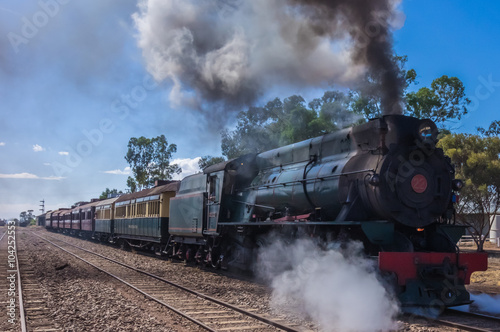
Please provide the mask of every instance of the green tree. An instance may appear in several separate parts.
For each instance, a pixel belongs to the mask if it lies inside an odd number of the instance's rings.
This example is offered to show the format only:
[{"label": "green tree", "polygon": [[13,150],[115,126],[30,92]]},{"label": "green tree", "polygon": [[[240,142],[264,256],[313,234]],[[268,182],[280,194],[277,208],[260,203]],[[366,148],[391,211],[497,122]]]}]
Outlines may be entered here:
[{"label": "green tree", "polygon": [[[381,107],[380,83],[378,79],[367,75],[363,86],[358,89],[347,92],[335,91],[326,91],[322,97],[313,100],[306,105],[304,98],[297,95],[290,96],[282,101],[278,98],[270,101],[263,107],[251,107],[246,111],[238,113],[236,129],[232,131],[226,130],[221,133],[221,146],[224,156],[230,159],[248,153],[255,153],[264,151],[303,140],[364,122],[369,119],[381,116],[384,112]],[[466,98],[464,85],[458,78],[445,75],[434,80],[429,87],[423,87],[415,91],[409,91],[412,86],[417,84],[417,74],[414,69],[406,70],[407,56],[394,56],[393,60],[399,69],[398,78],[402,86],[401,100],[404,114],[420,118],[429,118],[441,125],[441,131],[445,130],[444,123],[452,119],[460,119],[466,114],[470,100]]]},{"label": "green tree", "polygon": [[133,178],[129,176],[127,180],[127,186],[129,189],[129,191],[133,193],[137,191],[137,183]]},{"label": "green tree", "polygon": [[26,211],[24,211],[20,213],[19,219],[19,223],[23,223],[27,221],[27,217],[28,215]]},{"label": "green tree", "polygon": [[224,156],[230,159],[249,153],[257,153],[317,136],[349,126],[362,120],[362,116],[353,112],[351,106],[352,100],[351,96],[338,91],[327,91],[322,98],[315,99],[307,104],[303,97],[296,95],[286,98],[282,101],[278,98],[268,102],[264,107],[251,107],[246,111],[240,112],[237,119],[237,125],[234,131],[222,131],[222,142],[221,146]]},{"label": "green tree", "polygon": [[198,165],[201,170],[203,170],[208,167],[225,161],[225,158],[223,157],[216,157],[207,155],[200,158],[199,162],[198,160]]},{"label": "green tree", "polygon": [[[277,134],[279,145],[284,145],[314,137],[321,133],[325,132],[325,129],[329,127],[327,123],[321,121],[324,119],[319,118],[318,112],[313,109],[307,108],[305,104],[305,100],[300,96],[295,95],[285,99],[283,103],[283,115],[278,119],[282,122],[276,122],[270,129]],[[273,128],[278,127],[282,131],[277,131]]]},{"label": "green tree", "polygon": [[19,223],[29,225],[31,224],[33,220],[35,220],[33,213],[32,215],[33,210],[27,210],[29,211],[24,211],[20,213],[20,216]]},{"label": "green tree", "polygon": [[[448,77],[447,74],[433,80],[430,87],[423,87],[415,91],[410,91],[410,87],[414,85],[418,85],[417,78],[417,72],[413,69],[406,70],[407,56],[394,56],[393,59],[399,69],[399,76],[402,87],[402,98],[404,105],[404,114],[419,118],[428,118],[444,127],[444,122],[454,119],[460,120],[468,111],[467,106],[472,102],[465,96],[465,88],[461,80],[456,77]],[[363,115],[367,119],[381,116],[385,112],[381,108],[380,104],[379,81],[367,75],[365,85],[360,89],[350,91],[353,95],[353,111]]]},{"label": "green tree", "polygon": [[127,185],[132,192],[146,188],[151,187],[156,180],[168,180],[172,179],[172,175],[181,173],[181,168],[176,164],[170,164],[170,160],[177,149],[176,144],[168,144],[164,135],[153,138],[147,138],[143,136],[136,138],[134,137],[129,140],[127,153],[125,157],[130,166],[134,177],[127,178]]},{"label": "green tree", "polygon": [[500,120],[496,120],[491,123],[488,129],[485,129],[481,127],[477,128],[478,132],[482,135],[489,137],[494,136],[499,136],[500,134]]},{"label": "green tree", "polygon": [[99,199],[105,199],[109,197],[110,195],[115,196],[120,195],[118,194],[123,194],[123,192],[116,189],[109,190],[111,189],[107,188],[103,191],[99,197]]},{"label": "green tree", "polygon": [[349,126],[362,123],[365,121],[363,112],[358,111],[355,107],[355,103],[358,101],[352,92],[347,94],[339,91],[326,91],[322,97],[314,100],[308,104],[314,111],[318,112],[318,119],[312,124],[315,128],[314,132],[322,134],[339,130]]},{"label": "green tree", "polygon": [[283,102],[278,98],[268,102],[264,107],[251,107],[246,111],[240,112],[237,117],[237,125],[234,131],[224,130],[221,134],[221,147],[224,156],[230,159],[249,153],[255,153],[271,149],[277,146],[277,139],[276,135],[281,131],[274,125],[274,133],[269,127],[278,121],[282,115]]},{"label": "green tree", "polygon": [[406,114],[420,118],[428,118],[443,126],[445,122],[451,119],[455,119],[460,120],[468,111],[467,107],[471,101],[465,95],[465,88],[461,80],[456,77],[450,77],[443,75],[432,82],[430,88],[424,87],[415,92],[410,92],[406,94],[406,99],[407,107]]},{"label": "green tree", "polygon": [[450,134],[441,139],[438,144],[451,159],[456,168],[456,177],[464,180],[465,186],[460,193],[460,199],[457,208],[457,221],[470,227],[472,237],[477,245],[478,251],[482,251],[485,239],[482,235],[488,235],[492,225],[492,217],[500,212],[500,138],[496,136],[485,136],[466,134]]},{"label": "green tree", "polygon": [[[467,107],[471,101],[465,96],[465,88],[461,80],[456,77],[448,77],[447,74],[433,80],[430,87],[422,87],[416,91],[411,91],[411,86],[418,85],[417,78],[417,72],[413,69],[406,70],[405,67],[408,60],[407,56],[394,56],[393,59],[399,69],[399,77],[402,87],[403,114],[419,118],[429,118],[443,127],[447,121],[455,119],[460,120],[468,111]],[[359,89],[351,90],[352,102],[351,106],[354,113],[361,114],[367,119],[379,117],[385,113],[381,108],[380,87],[379,81],[367,75],[365,79],[365,84]]]}]

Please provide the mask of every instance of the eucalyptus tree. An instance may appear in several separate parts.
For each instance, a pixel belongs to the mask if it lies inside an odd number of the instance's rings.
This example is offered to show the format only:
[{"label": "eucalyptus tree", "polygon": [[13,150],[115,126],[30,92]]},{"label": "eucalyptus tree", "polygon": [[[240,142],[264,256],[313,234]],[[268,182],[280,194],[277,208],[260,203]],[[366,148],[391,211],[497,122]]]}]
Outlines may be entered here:
[{"label": "eucalyptus tree", "polygon": [[177,164],[171,164],[170,160],[172,156],[177,150],[176,144],[169,144],[164,135],[152,138],[147,138],[143,136],[138,138],[132,137],[128,143],[128,150],[125,159],[129,164],[134,177],[129,176],[127,180],[127,185],[132,192],[153,186],[156,180],[171,180],[174,174],[180,174],[182,170]]}]

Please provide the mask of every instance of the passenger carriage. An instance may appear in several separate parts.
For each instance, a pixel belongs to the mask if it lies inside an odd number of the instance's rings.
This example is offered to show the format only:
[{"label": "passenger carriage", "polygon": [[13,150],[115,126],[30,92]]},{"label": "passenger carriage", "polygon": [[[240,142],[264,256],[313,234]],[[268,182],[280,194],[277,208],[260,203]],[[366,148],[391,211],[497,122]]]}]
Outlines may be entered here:
[{"label": "passenger carriage", "polygon": [[114,197],[97,202],[95,206],[95,216],[94,229],[93,237],[102,241],[112,240],[113,229],[114,219],[114,207],[115,202],[120,197]]},{"label": "passenger carriage", "polygon": [[168,226],[170,210],[170,200],[175,196],[179,186],[180,181],[170,181],[165,184],[161,184],[149,189],[146,189],[139,192],[122,195],[114,202],[114,214],[113,237],[121,239],[125,242],[132,246],[146,247],[150,245],[160,251],[161,244],[167,243],[169,237],[168,230]]},{"label": "passenger carriage", "polygon": [[60,222],[62,219],[62,227],[60,228],[63,228],[65,232],[71,230],[72,226],[72,210],[70,209],[68,209],[66,210],[60,214]]},{"label": "passenger carriage", "polygon": [[92,199],[90,203],[84,203],[73,209],[72,230],[73,230],[80,235],[85,234],[91,235],[93,231],[94,227],[95,215],[95,208],[99,201],[98,199]]}]

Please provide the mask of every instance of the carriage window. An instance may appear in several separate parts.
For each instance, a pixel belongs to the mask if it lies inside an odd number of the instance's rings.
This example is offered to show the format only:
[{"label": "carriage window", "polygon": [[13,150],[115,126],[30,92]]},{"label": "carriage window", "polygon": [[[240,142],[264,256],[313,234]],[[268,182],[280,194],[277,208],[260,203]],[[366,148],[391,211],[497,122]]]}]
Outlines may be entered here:
[{"label": "carriage window", "polygon": [[116,208],[116,216],[119,217],[125,217],[126,215],[126,206],[121,206]]},{"label": "carriage window", "polygon": [[150,216],[155,216],[159,215],[159,210],[160,202],[158,201],[151,201],[153,202],[149,202],[148,212]]}]

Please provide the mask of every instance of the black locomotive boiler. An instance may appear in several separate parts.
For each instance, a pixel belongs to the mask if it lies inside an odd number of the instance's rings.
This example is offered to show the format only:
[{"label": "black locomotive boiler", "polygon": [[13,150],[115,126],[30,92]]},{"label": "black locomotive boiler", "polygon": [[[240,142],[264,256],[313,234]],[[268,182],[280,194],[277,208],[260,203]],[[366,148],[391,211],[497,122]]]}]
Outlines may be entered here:
[{"label": "black locomotive boiler", "polygon": [[253,264],[256,250],[263,243],[271,241],[268,235],[274,231],[290,237],[305,235],[323,242],[334,241],[347,237],[363,242],[367,254],[378,259],[379,269],[393,281],[402,306],[446,307],[470,303],[470,297],[465,287],[474,271],[487,270],[487,255],[482,253],[460,253],[456,244],[465,231],[464,227],[454,224],[454,202],[463,183],[456,179],[450,159],[436,146],[438,131],[434,122],[400,115],[388,115],[357,126],[258,154],[250,154],[206,168],[203,172],[185,178],[178,184],[170,184],[121,197],[115,202],[105,202],[111,212],[98,222],[109,226],[98,230],[99,236],[114,242],[124,240],[133,245],[153,248],[161,253],[216,266],[233,266],[248,270]]}]

